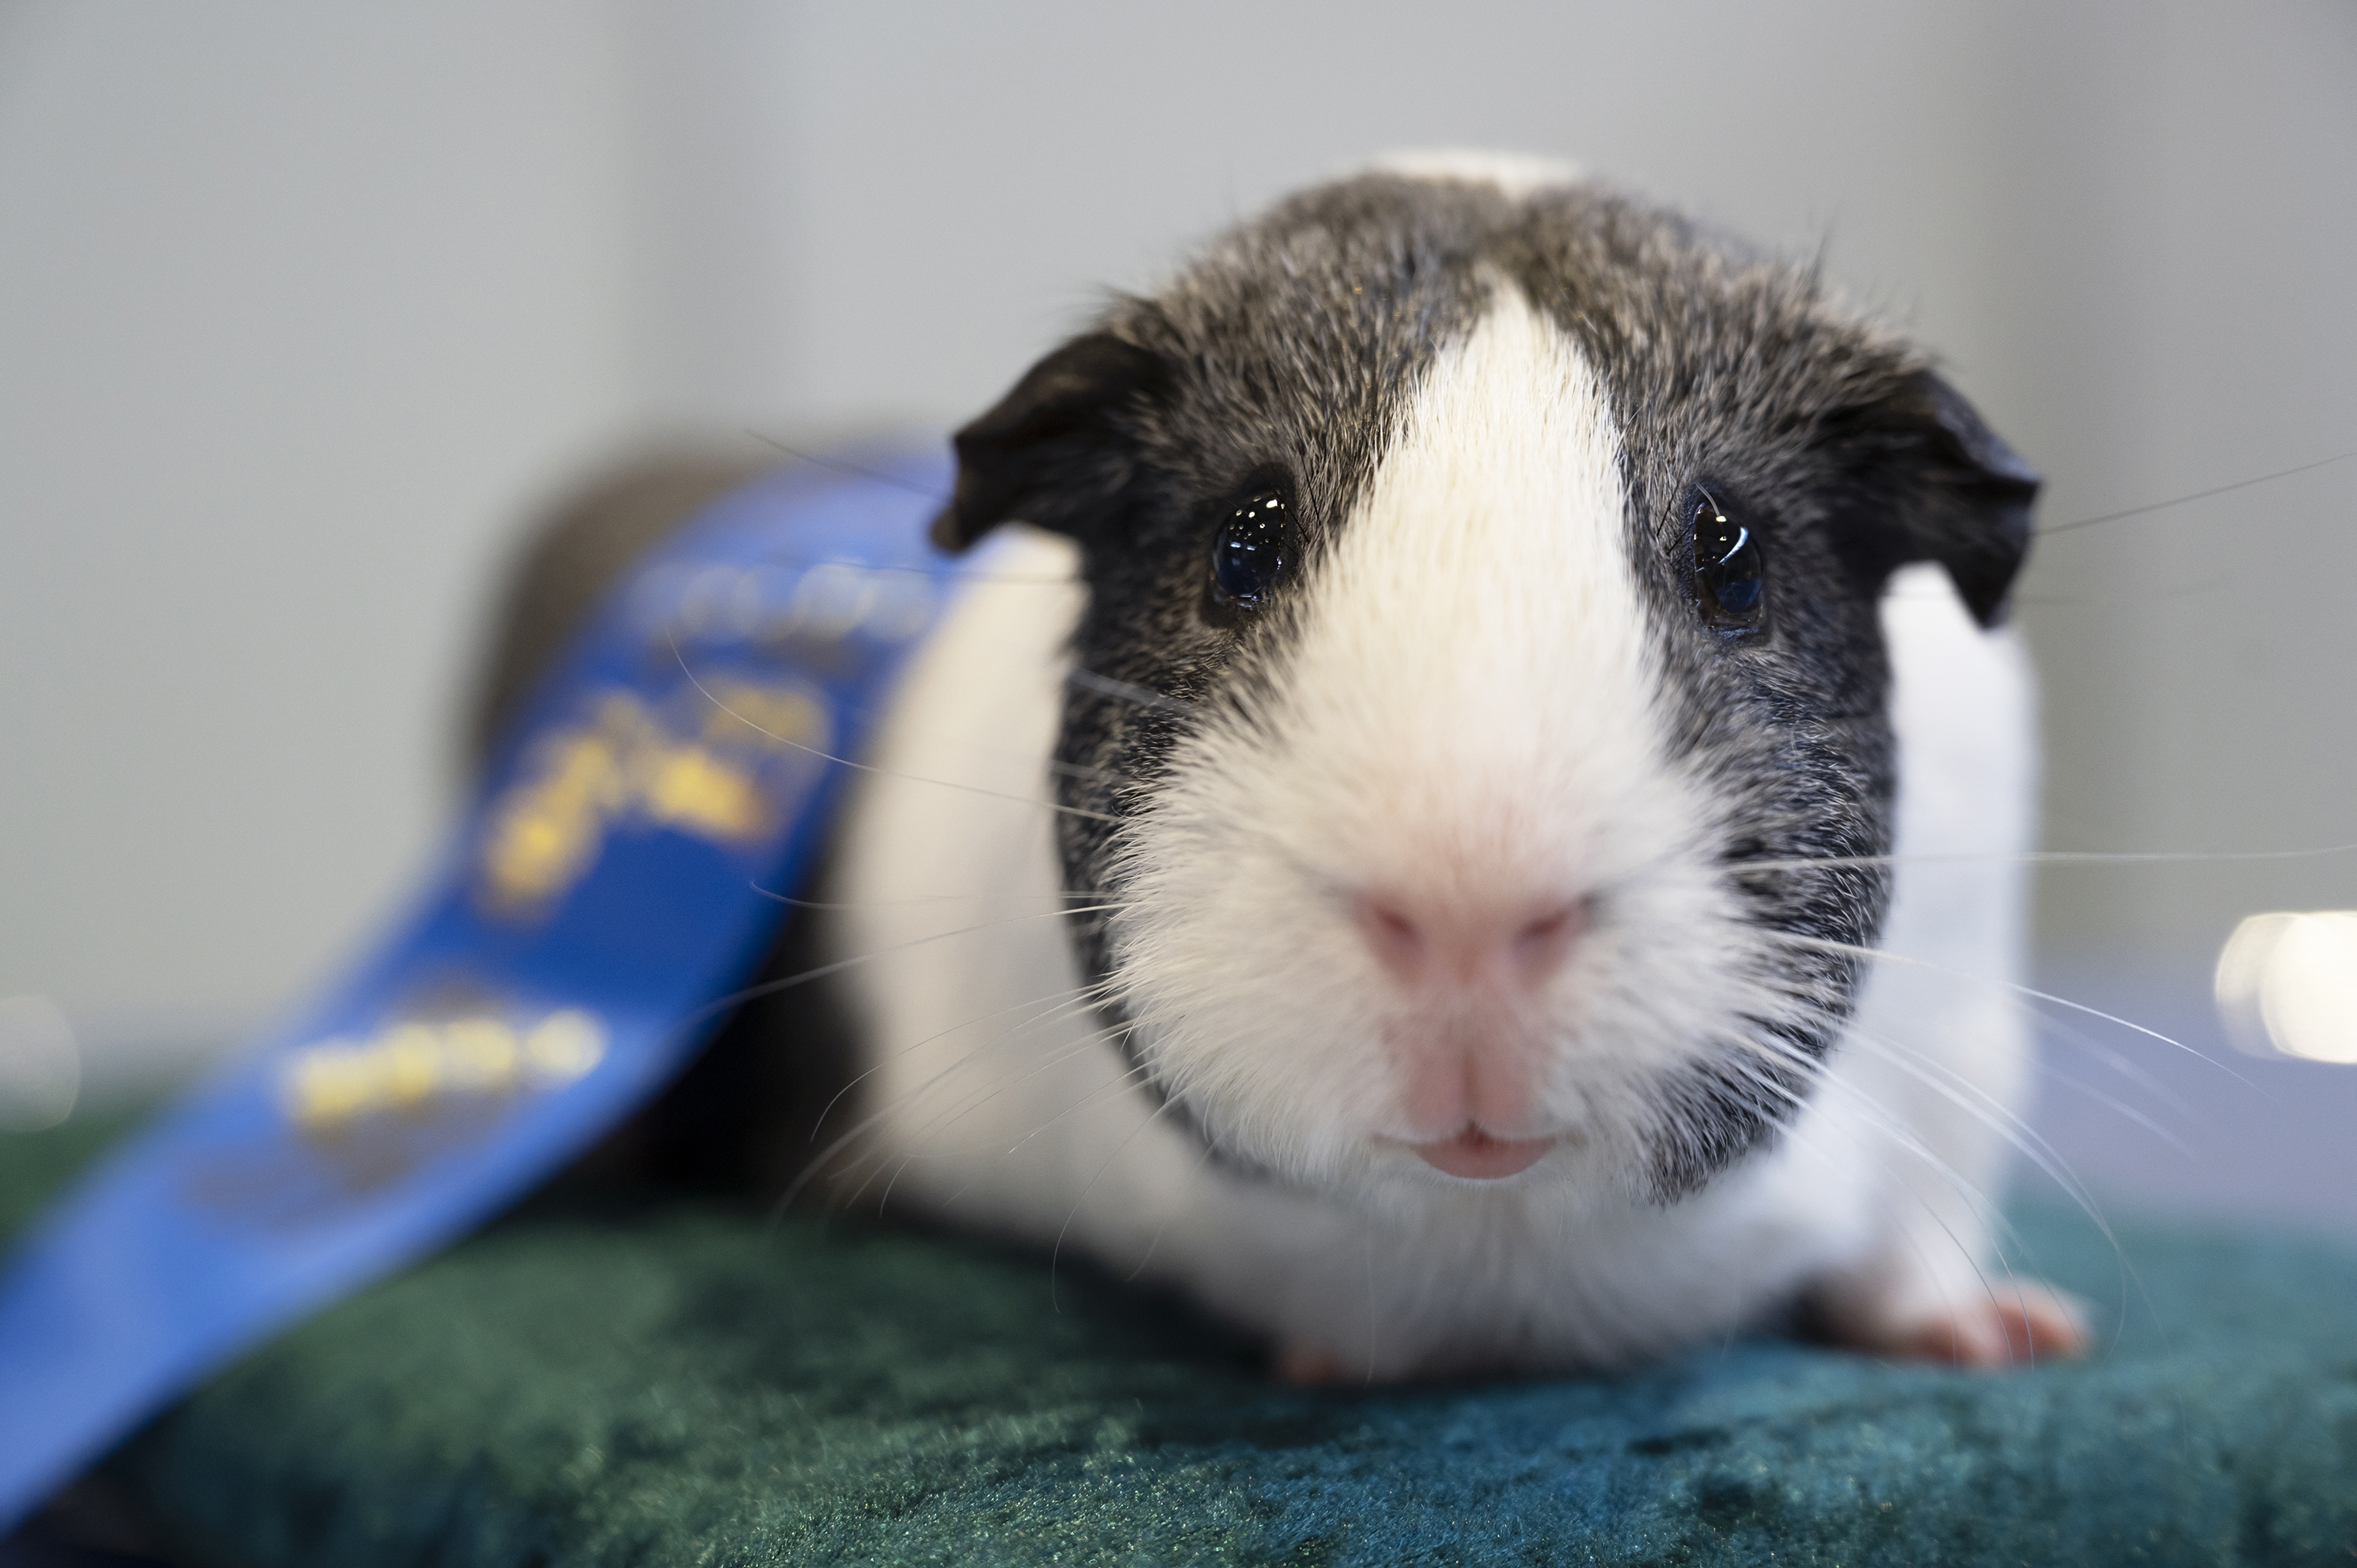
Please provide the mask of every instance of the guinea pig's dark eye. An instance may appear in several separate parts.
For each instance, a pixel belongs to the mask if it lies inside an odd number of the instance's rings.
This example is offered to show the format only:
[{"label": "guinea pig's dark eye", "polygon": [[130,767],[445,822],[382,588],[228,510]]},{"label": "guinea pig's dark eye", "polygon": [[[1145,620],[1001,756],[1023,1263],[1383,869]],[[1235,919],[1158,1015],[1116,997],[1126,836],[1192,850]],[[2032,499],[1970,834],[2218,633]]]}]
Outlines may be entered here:
[{"label": "guinea pig's dark eye", "polygon": [[1696,588],[1706,625],[1734,630],[1758,624],[1765,602],[1762,555],[1757,535],[1706,491],[1697,489],[1690,505]]},{"label": "guinea pig's dark eye", "polygon": [[1283,492],[1270,488],[1252,493],[1225,521],[1212,547],[1211,575],[1214,596],[1225,604],[1254,609],[1264,604],[1291,564],[1294,548],[1288,500]]}]

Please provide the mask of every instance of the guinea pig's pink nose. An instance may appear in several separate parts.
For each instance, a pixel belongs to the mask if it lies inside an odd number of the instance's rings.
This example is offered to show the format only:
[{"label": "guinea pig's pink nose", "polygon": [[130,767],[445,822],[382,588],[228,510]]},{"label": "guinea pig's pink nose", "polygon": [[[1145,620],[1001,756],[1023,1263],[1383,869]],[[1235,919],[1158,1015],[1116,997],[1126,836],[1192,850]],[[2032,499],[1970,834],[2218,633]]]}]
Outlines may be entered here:
[{"label": "guinea pig's pink nose", "polygon": [[1587,924],[1585,899],[1480,904],[1412,898],[1391,893],[1364,893],[1356,899],[1353,912],[1365,940],[1385,970],[1403,983],[1416,989],[1508,985],[1532,989],[1563,966]]}]

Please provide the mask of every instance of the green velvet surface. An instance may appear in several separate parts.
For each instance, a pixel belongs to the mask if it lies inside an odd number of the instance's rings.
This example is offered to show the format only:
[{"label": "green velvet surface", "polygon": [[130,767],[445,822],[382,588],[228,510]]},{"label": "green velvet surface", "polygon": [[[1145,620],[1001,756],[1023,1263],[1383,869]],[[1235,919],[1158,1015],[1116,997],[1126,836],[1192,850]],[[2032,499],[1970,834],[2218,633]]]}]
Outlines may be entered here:
[{"label": "green velvet surface", "polygon": [[[109,1462],[195,1557],[243,1564],[701,1564],[850,1563],[2350,1563],[2357,1539],[2357,1257],[2318,1242],[2147,1228],[2120,1232],[2132,1274],[2093,1227],[2059,1212],[2027,1215],[2021,1237],[2043,1272],[2107,1306],[2104,1348],[2088,1360],[1996,1376],[1897,1365],[1772,1340],[1713,1348],[1628,1378],[1309,1392],[1271,1386],[1244,1350],[1170,1304],[1017,1251],[848,1224],[784,1223],[717,1207],[647,1202],[594,1211],[541,1206],[323,1315],[217,1377]],[[0,1219],[68,1158],[57,1134],[0,1142]]]}]

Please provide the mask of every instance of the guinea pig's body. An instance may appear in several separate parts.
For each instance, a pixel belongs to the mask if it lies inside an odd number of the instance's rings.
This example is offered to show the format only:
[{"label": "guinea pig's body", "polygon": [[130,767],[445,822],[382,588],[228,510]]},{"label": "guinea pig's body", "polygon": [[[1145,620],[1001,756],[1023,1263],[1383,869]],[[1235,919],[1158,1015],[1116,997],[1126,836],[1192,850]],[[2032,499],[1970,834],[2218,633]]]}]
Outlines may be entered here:
[{"label": "guinea pig's body", "polygon": [[1271,1342],[1294,1376],[1381,1377],[1626,1363],[1803,1305],[1850,1344],[1987,1363],[2079,1342],[2069,1304],[1992,1272],[1988,1208],[2024,1079],[2024,1027],[2013,1001],[2033,778],[2031,694],[2018,642],[1995,625],[2026,544],[2034,479],[1910,348],[1825,302],[1812,277],[1600,188],[1519,166],[1427,162],[1313,190],[1228,235],[1157,295],[1121,301],[959,436],[960,480],[935,532],[952,549],[1016,521],[913,666],[858,780],[812,922],[856,1041],[856,1077],[820,1129],[819,1189],[858,1206],[912,1207],[1174,1283]]}]

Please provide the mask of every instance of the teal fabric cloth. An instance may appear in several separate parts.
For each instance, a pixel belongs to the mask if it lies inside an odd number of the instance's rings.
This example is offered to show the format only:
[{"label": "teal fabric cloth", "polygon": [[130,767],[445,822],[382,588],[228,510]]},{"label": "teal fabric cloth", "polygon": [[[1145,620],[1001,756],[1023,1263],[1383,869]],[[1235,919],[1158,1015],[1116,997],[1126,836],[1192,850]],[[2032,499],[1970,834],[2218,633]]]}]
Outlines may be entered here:
[{"label": "teal fabric cloth", "polygon": [[[542,1205],[320,1316],[239,1364],[151,1425],[108,1463],[193,1558],[230,1564],[645,1565],[846,1563],[2350,1563],[2357,1547],[2357,1256],[2317,1241],[2125,1228],[2126,1262],[2085,1220],[2057,1211],[2026,1215],[2021,1238],[2042,1272],[2098,1302],[2105,1343],[2091,1359],[1996,1376],[1890,1364],[1774,1340],[1714,1348],[1626,1378],[1308,1392],[1270,1385],[1249,1351],[1178,1306],[1073,1267],[969,1241],[650,1199],[596,1208]],[[0,1224],[94,1140],[66,1133],[0,1142]]]}]

